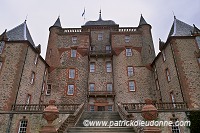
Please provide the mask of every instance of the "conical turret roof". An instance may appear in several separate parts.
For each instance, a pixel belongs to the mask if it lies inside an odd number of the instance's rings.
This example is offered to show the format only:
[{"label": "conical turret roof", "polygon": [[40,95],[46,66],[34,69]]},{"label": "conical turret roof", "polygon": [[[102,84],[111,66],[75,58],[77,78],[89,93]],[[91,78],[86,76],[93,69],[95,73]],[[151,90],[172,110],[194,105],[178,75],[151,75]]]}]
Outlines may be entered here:
[{"label": "conical turret roof", "polygon": [[23,23],[7,32],[6,34],[9,41],[14,41],[19,40],[17,41],[25,40],[29,41],[35,48],[35,45],[32,38],[28,28],[27,26],[26,19]]},{"label": "conical turret roof", "polygon": [[142,17],[142,13],[141,15],[139,25],[139,26],[143,25],[148,24],[145,20],[143,16]]}]

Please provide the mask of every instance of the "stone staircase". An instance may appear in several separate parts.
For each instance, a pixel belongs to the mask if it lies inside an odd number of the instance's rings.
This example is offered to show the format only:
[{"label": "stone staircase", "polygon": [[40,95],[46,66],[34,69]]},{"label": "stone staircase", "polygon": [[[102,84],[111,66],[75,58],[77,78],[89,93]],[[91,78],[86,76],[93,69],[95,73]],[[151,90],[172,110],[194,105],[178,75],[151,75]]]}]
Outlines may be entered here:
[{"label": "stone staircase", "polygon": [[[83,112],[82,116],[81,117],[77,123],[75,127],[72,127],[68,129],[66,133],[110,133],[136,133],[133,128],[134,127],[126,127],[121,124],[120,126],[114,126],[109,127],[109,123],[112,121],[113,122],[112,124],[114,125],[114,122],[117,121],[122,120],[118,113],[119,112],[112,112],[102,111],[99,111],[95,112]],[[97,125],[93,123],[92,126],[87,125],[89,124],[88,121],[98,121],[99,123]],[[104,121],[104,124],[100,123],[100,121]],[[86,125],[88,126],[84,126],[83,123]],[[106,124],[107,120],[109,122]]]}]

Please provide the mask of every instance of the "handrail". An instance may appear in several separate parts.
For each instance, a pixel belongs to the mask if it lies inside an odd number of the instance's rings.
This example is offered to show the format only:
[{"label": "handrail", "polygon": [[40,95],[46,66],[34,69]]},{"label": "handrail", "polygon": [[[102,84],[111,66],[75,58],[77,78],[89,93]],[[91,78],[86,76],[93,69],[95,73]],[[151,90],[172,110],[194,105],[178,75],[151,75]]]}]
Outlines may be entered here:
[{"label": "handrail", "polygon": [[[161,103],[153,103],[153,104],[158,110],[159,111],[180,110],[186,110],[188,109],[187,104],[188,103],[182,102],[173,102],[175,103],[169,102],[165,102]],[[141,112],[143,106],[147,104],[145,103],[122,103],[122,105],[126,111],[131,112]]]},{"label": "handrail", "polygon": [[82,32],[82,29],[80,28],[67,28],[63,29],[64,33],[71,33],[78,32]]},{"label": "handrail", "polygon": [[137,31],[137,27],[119,27],[119,32],[133,32]]},{"label": "handrail", "polygon": [[[16,104],[12,105],[11,111],[16,112],[41,112],[50,104]],[[54,105],[58,107],[56,108],[58,108],[59,112],[75,112],[79,106],[81,104],[56,104]]]},{"label": "handrail", "polygon": [[[121,104],[122,103],[118,103],[117,106],[118,106],[118,110],[120,117],[124,120],[128,120],[128,121],[132,120],[133,121],[137,121],[137,119],[132,115],[134,114],[129,114],[124,108]],[[136,130],[138,133],[142,133],[143,131],[143,127],[138,125],[139,126],[135,126],[133,127],[135,131]]]},{"label": "handrail", "polygon": [[112,54],[112,50],[90,50],[89,53],[92,54]]},{"label": "handrail", "polygon": [[57,129],[58,133],[63,133],[64,132],[70,127],[74,126],[79,119],[84,110],[84,103],[83,103],[80,105],[79,106],[74,113],[75,114],[70,114],[67,118],[61,125],[58,129],[58,131]]}]

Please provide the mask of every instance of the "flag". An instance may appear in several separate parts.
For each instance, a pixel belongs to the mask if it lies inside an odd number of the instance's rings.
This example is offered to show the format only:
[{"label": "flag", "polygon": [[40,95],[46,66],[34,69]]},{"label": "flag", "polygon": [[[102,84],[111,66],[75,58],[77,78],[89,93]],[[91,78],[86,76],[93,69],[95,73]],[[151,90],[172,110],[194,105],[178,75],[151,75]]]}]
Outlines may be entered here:
[{"label": "flag", "polygon": [[84,10],[82,14],[82,18],[85,14],[85,7]]}]

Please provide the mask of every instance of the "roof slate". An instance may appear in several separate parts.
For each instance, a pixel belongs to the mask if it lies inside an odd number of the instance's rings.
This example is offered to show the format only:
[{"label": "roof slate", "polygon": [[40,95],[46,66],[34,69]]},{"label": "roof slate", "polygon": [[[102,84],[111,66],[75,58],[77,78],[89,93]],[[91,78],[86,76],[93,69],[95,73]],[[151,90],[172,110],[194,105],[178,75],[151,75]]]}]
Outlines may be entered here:
[{"label": "roof slate", "polygon": [[141,15],[139,25],[140,26],[141,25],[148,24],[145,20],[143,16],[142,17],[142,13]]},{"label": "roof slate", "polygon": [[183,22],[177,19],[175,18],[177,17],[174,17],[174,21],[172,26],[168,37],[173,36],[191,36],[191,33],[194,29],[194,27]]},{"label": "roof slate", "polygon": [[25,40],[29,41],[35,48],[35,45],[31,36],[29,30],[27,26],[26,21],[25,22],[16,27],[12,29],[6,33],[7,36],[9,41],[14,41],[19,40],[22,41],[20,40]]},{"label": "roof slate", "polygon": [[53,26],[59,27],[63,27],[61,26],[60,17],[58,17],[58,18],[54,24]]},{"label": "roof slate", "polygon": [[110,25],[108,26],[113,25],[119,25],[117,24],[112,20],[103,20],[101,16],[101,12],[100,10],[99,19],[95,21],[87,21],[84,26],[103,26]]}]

